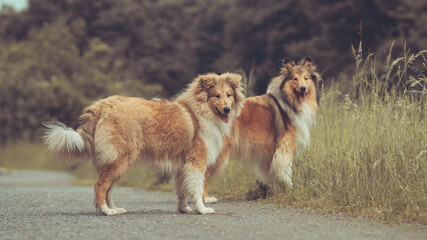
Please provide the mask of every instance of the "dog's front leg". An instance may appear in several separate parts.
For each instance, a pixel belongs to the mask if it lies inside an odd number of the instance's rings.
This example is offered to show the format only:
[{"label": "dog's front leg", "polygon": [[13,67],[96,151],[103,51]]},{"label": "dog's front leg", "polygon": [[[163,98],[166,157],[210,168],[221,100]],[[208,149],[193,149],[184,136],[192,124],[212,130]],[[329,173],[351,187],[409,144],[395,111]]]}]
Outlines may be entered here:
[{"label": "dog's front leg", "polygon": [[204,173],[199,169],[188,163],[183,170],[183,188],[188,195],[188,196],[193,203],[195,208],[195,211],[201,214],[210,214],[214,213],[214,209],[205,207],[202,197],[203,193]]},{"label": "dog's front leg", "polygon": [[178,211],[181,213],[191,213],[192,209],[188,206],[187,205],[187,194],[186,190],[184,186],[184,171],[183,169],[179,169],[175,174],[173,179],[176,193],[178,197]]},{"label": "dog's front leg", "polygon": [[292,178],[292,164],[295,146],[295,144],[291,141],[284,141],[279,145],[274,154],[270,168],[270,174],[278,181],[284,183],[289,187],[293,187]]}]

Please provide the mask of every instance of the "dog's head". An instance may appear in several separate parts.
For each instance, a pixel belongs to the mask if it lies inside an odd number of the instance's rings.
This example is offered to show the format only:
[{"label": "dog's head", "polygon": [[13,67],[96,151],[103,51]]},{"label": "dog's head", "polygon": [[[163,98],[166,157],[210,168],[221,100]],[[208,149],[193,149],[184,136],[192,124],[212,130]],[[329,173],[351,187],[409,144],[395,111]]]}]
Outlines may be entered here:
[{"label": "dog's head", "polygon": [[205,101],[213,115],[219,118],[225,123],[229,122],[230,117],[234,118],[240,115],[244,100],[243,89],[241,86],[241,81],[242,77],[240,75],[232,73],[225,73],[220,75],[212,73],[203,75],[199,75],[197,80],[198,82],[199,101]]},{"label": "dog's head", "polygon": [[284,60],[281,70],[281,74],[284,78],[281,88],[287,96],[293,96],[301,103],[306,100],[306,96],[316,91],[317,78],[315,74],[316,69],[309,56],[302,61],[303,64],[297,65],[292,61],[288,59]]},{"label": "dog's head", "polygon": [[309,98],[317,99],[316,88],[318,75],[316,72],[316,68],[312,62],[311,58],[307,57],[308,58],[303,59],[300,64],[296,64],[292,61],[288,59],[283,60],[282,66],[278,77],[273,79],[269,86],[269,91],[280,92],[280,94],[284,99],[287,102],[293,107],[297,108]]}]

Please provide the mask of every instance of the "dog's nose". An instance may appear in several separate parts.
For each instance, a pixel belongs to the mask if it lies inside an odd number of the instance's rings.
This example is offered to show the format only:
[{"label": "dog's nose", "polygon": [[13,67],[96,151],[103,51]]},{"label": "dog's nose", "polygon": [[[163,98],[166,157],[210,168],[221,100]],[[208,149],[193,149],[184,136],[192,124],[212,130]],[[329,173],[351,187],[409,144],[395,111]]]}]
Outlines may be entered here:
[{"label": "dog's nose", "polygon": [[303,94],[306,90],[306,86],[301,86],[300,89]]},{"label": "dog's nose", "polygon": [[230,107],[226,106],[228,107],[224,107],[223,109],[225,113],[229,113],[230,111]]}]

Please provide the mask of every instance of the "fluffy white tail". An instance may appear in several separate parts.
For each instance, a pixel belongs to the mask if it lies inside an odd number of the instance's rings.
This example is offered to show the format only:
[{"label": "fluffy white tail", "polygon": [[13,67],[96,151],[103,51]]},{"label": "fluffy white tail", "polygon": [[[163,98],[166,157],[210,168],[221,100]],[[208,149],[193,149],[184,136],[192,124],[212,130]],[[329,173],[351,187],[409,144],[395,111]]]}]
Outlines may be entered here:
[{"label": "fluffy white tail", "polygon": [[58,122],[49,123],[43,124],[45,127],[45,135],[43,138],[47,147],[48,152],[53,155],[64,160],[72,158],[77,158],[81,157],[84,153],[85,148],[85,144],[84,140],[80,134],[73,129],[67,127],[62,123]]}]

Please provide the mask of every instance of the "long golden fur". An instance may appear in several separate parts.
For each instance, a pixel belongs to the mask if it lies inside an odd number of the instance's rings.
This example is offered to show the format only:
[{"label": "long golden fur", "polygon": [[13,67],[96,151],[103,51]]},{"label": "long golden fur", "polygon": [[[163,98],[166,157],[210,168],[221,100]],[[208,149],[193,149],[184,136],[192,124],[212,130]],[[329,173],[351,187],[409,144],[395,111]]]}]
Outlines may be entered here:
[{"label": "long golden fur", "polygon": [[318,78],[315,67],[310,58],[305,58],[300,66],[289,60],[284,60],[279,76],[272,79],[268,86],[267,93],[261,96],[251,97],[246,99],[241,115],[235,121],[232,131],[232,137],[227,139],[226,147],[220,155],[220,158],[213,167],[208,169],[205,178],[203,198],[205,202],[214,202],[218,200],[208,195],[206,185],[209,175],[224,167],[227,163],[230,154],[237,159],[251,160],[258,168],[259,177],[261,182],[270,186],[276,182],[282,182],[292,187],[292,162],[295,154],[304,148],[309,144],[310,135],[309,130],[315,123],[318,111],[318,97],[316,89]]},{"label": "long golden fur", "polygon": [[187,213],[193,211],[187,205],[187,196],[193,203],[196,211],[201,214],[214,213],[213,209],[205,207],[202,198],[204,175],[208,167],[213,166],[223,145],[223,139],[230,135],[233,121],[240,113],[245,99],[240,85],[241,75],[226,73],[219,75],[213,73],[198,76],[188,87],[184,92],[171,101],[154,102],[139,98],[114,96],[103,99],[84,109],[82,115],[78,118],[75,130],[68,128],[61,123],[46,124],[46,132],[45,141],[48,146],[48,151],[58,158],[68,161],[91,158],[94,166],[99,174],[99,178],[94,187],[96,209],[106,215],[113,215],[125,213],[125,209],[116,207],[111,196],[113,185],[128,169],[135,162],[146,163],[150,165],[171,170],[174,176],[174,183],[178,198],[178,212]]}]

